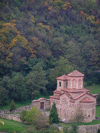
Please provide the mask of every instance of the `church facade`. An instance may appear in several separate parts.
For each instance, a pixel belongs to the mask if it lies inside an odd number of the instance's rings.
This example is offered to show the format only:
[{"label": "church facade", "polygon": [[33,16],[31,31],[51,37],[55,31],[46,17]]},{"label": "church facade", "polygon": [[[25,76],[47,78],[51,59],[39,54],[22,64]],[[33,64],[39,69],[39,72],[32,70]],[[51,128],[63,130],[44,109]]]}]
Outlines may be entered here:
[{"label": "church facade", "polygon": [[39,108],[43,107],[45,109],[51,108],[54,101],[56,104],[57,110],[60,120],[66,122],[70,122],[76,119],[80,119],[80,121],[85,122],[90,122],[95,119],[96,103],[96,99],[97,95],[95,94],[90,94],[90,90],[87,89],[83,87],[83,82],[84,74],[83,74],[76,70],[74,70],[74,71],[66,75],[61,76],[57,78],[57,87],[55,91],[54,91],[52,96],[50,96],[50,99],[41,98],[37,100],[33,100],[32,104],[36,106],[38,104],[37,108],[38,107]]}]

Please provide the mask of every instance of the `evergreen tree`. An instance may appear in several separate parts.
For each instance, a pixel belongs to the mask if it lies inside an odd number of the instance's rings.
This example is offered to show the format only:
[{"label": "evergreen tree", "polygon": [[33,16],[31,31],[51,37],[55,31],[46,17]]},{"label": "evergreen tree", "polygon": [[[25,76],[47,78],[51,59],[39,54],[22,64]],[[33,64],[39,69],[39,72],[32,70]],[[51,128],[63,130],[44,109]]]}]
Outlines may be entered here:
[{"label": "evergreen tree", "polygon": [[14,100],[12,100],[12,102],[10,104],[10,111],[12,111],[16,109],[16,106]]},{"label": "evergreen tree", "polygon": [[52,108],[51,107],[49,118],[50,124],[55,123],[59,123],[59,119],[57,111],[56,105],[57,104],[53,103]]}]

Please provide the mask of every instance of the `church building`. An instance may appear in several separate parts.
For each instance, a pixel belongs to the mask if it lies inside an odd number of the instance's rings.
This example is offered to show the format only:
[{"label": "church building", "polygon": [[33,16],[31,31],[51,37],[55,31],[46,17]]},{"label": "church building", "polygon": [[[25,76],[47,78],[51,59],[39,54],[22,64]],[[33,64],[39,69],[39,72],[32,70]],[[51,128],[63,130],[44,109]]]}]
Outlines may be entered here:
[{"label": "church building", "polygon": [[37,103],[39,108],[43,107],[44,109],[51,108],[54,101],[56,104],[56,105],[58,113],[60,120],[66,122],[70,122],[77,118],[78,118],[79,114],[83,119],[80,121],[85,122],[90,122],[95,119],[96,104],[96,100],[97,94],[90,94],[90,90],[87,89],[83,87],[83,82],[84,74],[83,74],[76,70],[74,70],[74,71],[66,75],[62,75],[64,76],[57,77],[57,87],[55,91],[54,91],[52,96],[50,96],[50,99],[41,98],[37,100],[33,100],[33,105],[37,105]]}]

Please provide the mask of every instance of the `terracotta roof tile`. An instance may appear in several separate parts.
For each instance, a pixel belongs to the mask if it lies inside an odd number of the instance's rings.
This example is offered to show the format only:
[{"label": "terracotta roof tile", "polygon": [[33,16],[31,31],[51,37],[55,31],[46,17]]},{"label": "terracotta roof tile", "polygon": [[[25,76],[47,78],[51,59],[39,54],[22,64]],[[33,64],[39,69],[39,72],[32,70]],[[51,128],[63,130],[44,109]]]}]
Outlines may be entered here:
[{"label": "terracotta roof tile", "polygon": [[73,99],[76,100],[85,95],[86,94],[88,93],[84,92],[82,93]]},{"label": "terracotta roof tile", "polygon": [[53,93],[61,94],[61,91],[56,90],[52,92],[55,92]]},{"label": "terracotta roof tile", "polygon": [[35,102],[42,101],[40,100],[45,100],[45,98],[40,98],[36,100],[32,100]]},{"label": "terracotta roof tile", "polygon": [[72,96],[67,92],[65,92],[60,95],[60,96],[64,94],[66,94],[71,100],[72,98]]},{"label": "terracotta roof tile", "polygon": [[70,89],[66,88],[61,90],[64,91],[73,93],[77,92],[75,93],[80,92],[90,92],[90,90],[84,88],[82,89]]},{"label": "terracotta roof tile", "polygon": [[66,95],[71,99],[72,99],[72,96],[67,92],[65,92]]},{"label": "terracotta roof tile", "polygon": [[59,99],[59,96],[58,95],[54,95],[49,97],[52,99]]},{"label": "terracotta roof tile", "polygon": [[66,75],[69,76],[82,76],[83,77],[85,75],[76,70],[74,70],[74,71]]},{"label": "terracotta roof tile", "polygon": [[76,100],[85,95],[86,94],[91,96],[95,98],[94,96],[86,92],[81,93],[79,96],[78,96],[73,99]]},{"label": "terracotta roof tile", "polygon": [[69,78],[65,75],[59,77],[57,77],[57,80],[67,80]]},{"label": "terracotta roof tile", "polygon": [[90,103],[95,101],[89,98],[90,97],[86,97],[84,98],[79,102],[82,103]]}]

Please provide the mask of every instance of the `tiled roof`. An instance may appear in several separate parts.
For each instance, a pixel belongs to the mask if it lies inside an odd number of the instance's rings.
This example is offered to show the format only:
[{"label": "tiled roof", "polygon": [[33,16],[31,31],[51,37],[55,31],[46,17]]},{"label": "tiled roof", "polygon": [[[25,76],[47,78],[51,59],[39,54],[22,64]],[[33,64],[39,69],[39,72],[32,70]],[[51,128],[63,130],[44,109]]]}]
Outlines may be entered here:
[{"label": "tiled roof", "polygon": [[57,80],[67,80],[69,78],[65,75],[59,77],[57,77]]},{"label": "tiled roof", "polygon": [[66,94],[71,100],[72,98],[72,96],[67,92],[65,92],[60,95],[60,96],[64,94]]},{"label": "tiled roof", "polygon": [[73,99],[76,100],[85,95],[86,94],[88,93],[84,92],[82,93]]},{"label": "tiled roof", "polygon": [[53,93],[61,94],[61,91],[56,90],[52,92],[55,92]]},{"label": "tiled roof", "polygon": [[90,97],[86,97],[84,98],[79,102],[82,103],[90,103],[95,101],[89,98]]},{"label": "tiled roof", "polygon": [[37,102],[43,100],[47,100],[44,98],[40,98],[36,100],[32,100],[35,102]]},{"label": "tiled roof", "polygon": [[76,70],[74,70],[74,71],[66,75],[69,76],[82,76],[83,77],[85,75]]},{"label": "tiled roof", "polygon": [[49,97],[52,99],[59,99],[59,96],[58,95],[54,95]]},{"label": "tiled roof", "polygon": [[80,92],[90,92],[90,90],[84,88],[82,89],[72,89],[64,88],[66,89],[62,89],[62,91],[66,91],[69,92],[74,93],[77,92],[75,93]]},{"label": "tiled roof", "polygon": [[71,99],[72,99],[72,96],[67,92],[65,92],[66,95]]},{"label": "tiled roof", "polygon": [[99,95],[97,94],[91,94],[95,97],[97,97]]}]

